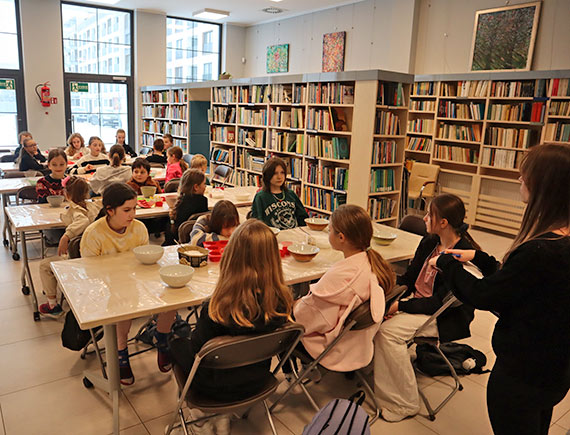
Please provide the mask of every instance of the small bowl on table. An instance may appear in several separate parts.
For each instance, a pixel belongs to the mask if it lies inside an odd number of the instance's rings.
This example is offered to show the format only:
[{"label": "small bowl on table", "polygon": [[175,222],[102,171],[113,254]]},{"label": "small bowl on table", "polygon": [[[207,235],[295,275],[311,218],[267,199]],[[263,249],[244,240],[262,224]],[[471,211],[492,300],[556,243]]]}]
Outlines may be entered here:
[{"label": "small bowl on table", "polygon": [[141,192],[144,197],[148,199],[148,198],[152,198],[156,193],[157,188],[155,187],[157,186],[142,186],[141,188]]},{"label": "small bowl on table", "polygon": [[179,264],[162,267],[159,272],[162,281],[172,288],[179,288],[185,286],[190,280],[194,272],[194,268],[190,266]]},{"label": "small bowl on table", "polygon": [[294,259],[300,262],[309,262],[318,254],[320,250],[317,246],[300,243],[295,243],[288,246],[287,251],[292,255]]},{"label": "small bowl on table", "polygon": [[168,206],[168,207],[172,209],[175,205],[176,201],[177,201],[178,197],[174,195],[168,195],[170,196],[165,196],[165,201]]},{"label": "small bowl on table", "polygon": [[236,193],[236,195],[235,196],[238,201],[247,201],[251,199],[251,194],[246,192],[242,192],[240,193]]},{"label": "small bowl on table", "polygon": [[162,257],[164,252],[164,248],[160,246],[154,245],[144,245],[133,248],[133,252],[135,256],[141,263],[147,265],[154,264]]},{"label": "small bowl on table", "polygon": [[385,246],[390,245],[397,237],[397,233],[387,230],[381,229],[383,230],[374,230],[373,237],[376,242],[380,245]]},{"label": "small bowl on table", "polygon": [[212,199],[223,199],[225,195],[223,190],[216,188],[214,189],[213,189],[210,195]]},{"label": "small bowl on table", "polygon": [[47,197],[47,201],[51,207],[52,207],[56,208],[61,206],[62,205],[65,198],[63,195],[51,195]]},{"label": "small bowl on table", "polygon": [[207,264],[207,262],[209,251],[206,249],[197,246],[191,245],[185,245],[177,249],[180,264],[195,267],[199,267]]},{"label": "small bowl on table", "polygon": [[306,217],[305,222],[310,229],[316,231],[321,231],[325,229],[328,226],[329,222],[327,219],[321,218],[307,218]]}]

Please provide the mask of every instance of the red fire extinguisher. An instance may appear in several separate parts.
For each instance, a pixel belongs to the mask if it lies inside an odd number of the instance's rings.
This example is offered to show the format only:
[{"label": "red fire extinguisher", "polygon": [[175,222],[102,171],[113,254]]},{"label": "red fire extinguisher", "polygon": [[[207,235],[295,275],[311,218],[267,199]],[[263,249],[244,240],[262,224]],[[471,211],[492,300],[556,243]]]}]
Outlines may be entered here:
[{"label": "red fire extinguisher", "polygon": [[[51,103],[49,81],[42,84],[37,85],[35,89],[36,93],[37,94],[41,104],[45,107],[50,107]],[[40,91],[38,93],[38,88],[39,88],[41,87]]]}]

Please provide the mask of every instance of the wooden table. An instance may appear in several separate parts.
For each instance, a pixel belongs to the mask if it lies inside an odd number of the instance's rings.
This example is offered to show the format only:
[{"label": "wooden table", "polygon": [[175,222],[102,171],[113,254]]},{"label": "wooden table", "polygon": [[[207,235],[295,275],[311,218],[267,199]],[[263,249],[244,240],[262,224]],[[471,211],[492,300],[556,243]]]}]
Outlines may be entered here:
[{"label": "wooden table", "polygon": [[[115,323],[121,321],[201,304],[212,294],[219,276],[219,263],[209,263],[206,267],[196,268],[191,281],[184,287],[177,289],[170,288],[161,282],[158,270],[164,266],[178,263],[177,246],[165,247],[165,253],[158,263],[153,265],[143,265],[137,261],[132,252],[96,257],[81,258],[72,260],[53,262],[51,266],[62,290],[81,328],[88,329],[103,325],[106,348],[108,381],[97,372],[84,372],[87,379],[110,394],[113,402],[113,426],[115,435],[119,433],[119,401],[120,385]],[[326,247],[309,263],[299,263],[290,256],[283,259],[282,263],[285,280],[288,285],[318,279],[336,262],[343,258],[342,253]],[[412,257],[421,237],[395,229],[399,237],[388,247],[373,245],[389,262]],[[308,236],[300,228],[280,232],[277,236],[278,241],[302,241]],[[325,243],[322,239],[327,233],[308,231],[310,235],[317,238],[317,243]]]}]

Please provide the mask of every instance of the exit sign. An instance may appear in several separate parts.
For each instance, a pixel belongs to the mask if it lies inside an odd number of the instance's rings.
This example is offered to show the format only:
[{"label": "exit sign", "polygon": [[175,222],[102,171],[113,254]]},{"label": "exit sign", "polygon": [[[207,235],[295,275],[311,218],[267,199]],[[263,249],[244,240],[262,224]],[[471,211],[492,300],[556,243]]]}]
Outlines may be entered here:
[{"label": "exit sign", "polygon": [[72,92],[89,92],[89,90],[88,83],[72,82],[70,83],[71,91]]},{"label": "exit sign", "polygon": [[15,88],[15,83],[14,79],[0,79],[0,89],[7,90],[14,90]]}]

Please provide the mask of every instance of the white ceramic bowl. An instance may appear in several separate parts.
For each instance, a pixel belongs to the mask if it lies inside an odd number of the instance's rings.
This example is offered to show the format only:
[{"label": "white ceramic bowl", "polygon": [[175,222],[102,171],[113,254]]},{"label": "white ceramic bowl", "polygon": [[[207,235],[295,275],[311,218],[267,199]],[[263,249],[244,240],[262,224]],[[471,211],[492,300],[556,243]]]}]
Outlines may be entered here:
[{"label": "white ceramic bowl", "polygon": [[288,251],[292,255],[294,259],[300,262],[307,262],[311,260],[318,254],[320,250],[317,246],[299,243],[294,243],[288,247]]},{"label": "white ceramic bowl", "polygon": [[251,195],[248,193],[237,193],[235,196],[238,201],[246,201],[250,199],[251,199]]},{"label": "white ceramic bowl", "polygon": [[378,244],[383,245],[385,246],[391,244],[397,237],[397,233],[386,230],[375,230],[373,234],[373,237]]},{"label": "white ceramic bowl", "polygon": [[47,200],[50,206],[53,207],[60,207],[62,204],[64,200],[64,196],[62,195],[51,195],[47,197]]},{"label": "white ceramic bowl", "polygon": [[149,198],[153,197],[156,193],[156,186],[142,186],[141,188],[141,192],[145,198]]},{"label": "white ceramic bowl", "polygon": [[327,219],[321,218],[307,218],[306,217],[305,222],[307,225],[311,230],[320,231],[324,230],[327,226],[328,226],[329,222]]},{"label": "white ceramic bowl", "polygon": [[159,271],[161,279],[169,286],[175,288],[183,287],[186,283],[190,281],[194,272],[194,268],[186,265],[177,264],[163,267]]},{"label": "white ceramic bowl", "polygon": [[144,245],[133,248],[133,252],[136,258],[143,264],[149,265],[154,264],[162,257],[164,252],[164,248],[160,246],[154,245]]},{"label": "white ceramic bowl", "polygon": [[211,195],[212,198],[215,199],[223,199],[224,197],[224,191],[223,191],[219,189],[213,189]]}]

